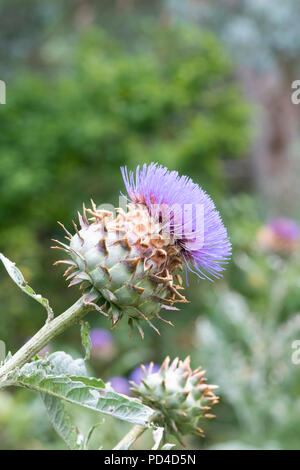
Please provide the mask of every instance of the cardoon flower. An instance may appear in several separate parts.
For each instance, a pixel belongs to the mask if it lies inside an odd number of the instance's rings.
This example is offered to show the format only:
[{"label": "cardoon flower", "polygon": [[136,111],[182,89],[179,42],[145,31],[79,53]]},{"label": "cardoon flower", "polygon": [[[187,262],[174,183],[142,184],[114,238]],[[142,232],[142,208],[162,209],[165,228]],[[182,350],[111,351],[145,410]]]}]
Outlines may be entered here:
[{"label": "cardoon flower", "polygon": [[99,358],[107,358],[112,356],[114,351],[114,347],[112,335],[108,330],[100,328],[93,328],[90,332],[91,346],[92,344],[91,351],[91,356]]},{"label": "cardoon flower", "polygon": [[92,209],[83,209],[83,216],[79,215],[80,228],[74,223],[76,233],[72,236],[66,229],[69,245],[58,242],[61,248],[69,254],[72,259],[59,261],[70,265],[65,274],[71,285],[81,284],[84,291],[92,286],[103,298],[103,306],[92,305],[111,319],[114,328],[122,317],[126,316],[131,326],[135,325],[142,336],[141,321],[145,321],[157,331],[151,320],[156,317],[168,323],[160,317],[159,312],[161,308],[168,310],[178,310],[175,304],[188,302],[182,293],[183,283],[179,271],[188,270],[196,273],[200,278],[219,278],[230,255],[230,245],[225,228],[218,212],[209,196],[189,178],[152,163],[137,169],[135,175],[123,167],[122,172],[129,198],[127,212],[120,208],[116,209],[116,216],[111,212],[99,210],[92,200]]},{"label": "cardoon flower", "polygon": [[291,241],[298,241],[300,238],[300,228],[299,226],[294,220],[286,218],[277,218],[270,221],[269,226],[272,230],[274,234],[282,239],[288,240]]},{"label": "cardoon flower", "polygon": [[136,367],[130,374],[129,379],[132,382],[138,385],[140,384],[144,376],[144,371],[146,371],[146,374],[159,372],[160,366],[151,362],[152,363],[144,364],[146,365]]},{"label": "cardoon flower", "polygon": [[160,223],[163,237],[169,238],[169,244],[177,254],[179,266],[184,261],[187,268],[194,272],[200,277],[219,277],[224,265],[228,259],[231,251],[231,246],[227,236],[227,232],[211,198],[204,191],[188,177],[179,175],[176,171],[171,171],[152,162],[148,167],[145,163],[142,168],[137,168],[135,178],[133,172],[128,172],[126,167],[121,169],[128,194],[133,203],[145,206],[155,221]]},{"label": "cardoon flower", "polygon": [[163,427],[169,432],[177,437],[182,444],[182,435],[189,434],[197,434],[204,438],[204,432],[200,425],[205,419],[210,419],[215,417],[210,411],[212,406],[218,402],[219,398],[214,394],[214,390],[219,387],[212,385],[207,385],[206,380],[204,376],[206,371],[200,367],[193,371],[191,369],[189,356],[183,362],[176,358],[170,365],[170,359],[168,356],[157,373],[150,369],[148,373],[144,367],[144,377],[140,385],[131,382],[133,393],[142,400],[143,403],[149,406],[157,411],[154,419],[156,424]]},{"label": "cardoon flower", "polygon": [[279,218],[272,219],[267,225],[262,227],[259,231],[257,237],[259,243],[261,247],[270,250],[288,254],[293,252],[299,247],[300,235],[300,228],[299,224],[295,221],[291,219],[282,217],[277,217]]},{"label": "cardoon flower", "polygon": [[115,376],[111,378],[110,377],[109,382],[113,390],[118,393],[125,395],[129,395],[130,393],[130,389],[128,380],[124,377],[120,376]]}]

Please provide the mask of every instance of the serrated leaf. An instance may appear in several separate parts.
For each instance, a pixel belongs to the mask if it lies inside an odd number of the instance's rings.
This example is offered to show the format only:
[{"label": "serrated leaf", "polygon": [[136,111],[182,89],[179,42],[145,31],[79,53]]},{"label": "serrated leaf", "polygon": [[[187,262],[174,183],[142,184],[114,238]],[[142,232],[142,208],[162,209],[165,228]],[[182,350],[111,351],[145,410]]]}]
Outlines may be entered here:
[{"label": "serrated leaf", "polygon": [[[119,394],[106,387],[100,379],[92,378],[70,374],[65,375],[54,373],[53,362],[53,354],[46,361],[40,360],[27,364],[20,369],[16,384],[39,392],[48,394],[55,397],[114,417],[132,423],[141,425],[146,427],[150,426],[150,418],[154,413],[152,409],[142,404],[139,400]],[[65,370],[71,370],[70,363],[68,363],[67,369],[63,368]],[[57,354],[55,358],[57,361]]]},{"label": "serrated leaf", "polygon": [[30,287],[24,278],[20,270],[16,267],[15,263],[12,262],[1,253],[0,254],[0,258],[6,270],[11,278],[18,286],[21,290],[38,302],[46,309],[47,313],[49,319],[53,318],[54,314],[52,308],[50,307],[48,299],[44,298],[39,294],[36,294],[34,290]]},{"label": "serrated leaf", "polygon": [[74,450],[82,450],[84,446],[83,437],[77,428],[73,423],[69,415],[66,410],[64,403],[59,399],[49,394],[43,393],[42,392],[41,396],[44,403],[51,423],[58,434],[64,441],[69,449]]},{"label": "serrated leaf", "polygon": [[81,338],[82,344],[85,350],[85,360],[89,360],[90,358],[90,354],[92,345],[90,335],[90,326],[88,322],[86,321],[81,321],[81,328],[80,326]]}]

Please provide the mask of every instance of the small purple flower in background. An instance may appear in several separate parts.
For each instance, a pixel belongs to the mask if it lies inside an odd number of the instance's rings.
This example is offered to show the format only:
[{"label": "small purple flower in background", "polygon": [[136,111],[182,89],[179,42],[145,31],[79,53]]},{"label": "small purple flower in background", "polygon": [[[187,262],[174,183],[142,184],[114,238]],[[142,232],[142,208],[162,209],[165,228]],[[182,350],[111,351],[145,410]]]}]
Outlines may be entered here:
[{"label": "small purple flower in background", "polygon": [[100,328],[94,328],[90,330],[91,345],[92,343],[91,354],[94,358],[100,358],[107,359],[112,357],[114,353],[114,347],[112,334],[108,330]]},{"label": "small purple flower in background", "polygon": [[297,222],[291,219],[287,218],[276,218],[272,220],[271,220],[269,224],[269,226],[275,235],[283,239],[289,240],[292,241],[298,241],[300,238],[300,227],[297,223]]},{"label": "small purple flower in background", "polygon": [[120,376],[114,376],[109,379],[110,384],[114,391],[125,395],[129,395],[130,393],[130,389],[128,380],[124,377]]},{"label": "small purple flower in background", "polygon": [[[145,376],[143,369],[141,366],[137,366],[131,373],[128,379],[138,385],[142,382],[141,381]],[[144,369],[147,375],[148,374],[155,373],[159,371],[160,370],[160,366],[156,364],[152,363],[149,363],[144,365]]]},{"label": "small purple flower in background", "polygon": [[227,235],[227,231],[212,200],[201,187],[196,184],[187,176],[179,176],[178,171],[170,171],[154,162],[148,166],[144,164],[141,169],[138,165],[134,176],[133,171],[128,172],[126,167],[121,169],[127,192],[133,203],[145,205],[154,219],[162,224],[164,232],[169,231],[169,235],[175,246],[180,249],[179,254],[185,262],[186,268],[195,273],[202,278],[221,277],[220,273],[224,270],[224,265],[229,259],[231,252],[231,245]]},{"label": "small purple flower in background", "polygon": [[103,348],[109,345],[113,342],[112,335],[108,330],[99,328],[93,328],[95,329],[91,329],[90,336],[92,344],[92,348]]},{"label": "small purple flower in background", "polygon": [[277,252],[286,254],[290,254],[294,252],[299,247],[300,237],[300,226],[295,220],[287,218],[282,217],[278,217],[273,219],[266,225],[260,228],[257,235],[257,239],[260,246],[264,249]]}]

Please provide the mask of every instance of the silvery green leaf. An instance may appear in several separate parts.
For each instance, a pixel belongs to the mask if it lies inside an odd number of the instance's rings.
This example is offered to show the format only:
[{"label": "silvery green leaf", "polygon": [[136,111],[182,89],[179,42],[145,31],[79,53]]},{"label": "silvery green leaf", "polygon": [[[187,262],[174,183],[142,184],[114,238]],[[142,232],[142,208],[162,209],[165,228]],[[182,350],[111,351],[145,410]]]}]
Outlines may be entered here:
[{"label": "silvery green leaf", "polygon": [[45,298],[43,298],[40,294],[36,294],[34,290],[30,287],[24,278],[20,270],[16,267],[15,263],[12,262],[1,253],[0,254],[0,259],[2,262],[12,280],[16,283],[21,290],[38,302],[47,310],[48,320],[52,319],[54,315],[53,311],[49,304],[49,301]]},{"label": "silvery green leaf", "polygon": [[87,377],[87,372],[85,362],[82,358],[77,359],[73,359],[71,355],[68,354],[63,351],[57,351],[48,356],[47,360],[40,360],[40,362],[44,364],[47,363],[50,368],[49,371],[53,375],[67,375],[80,376]]},{"label": "silvery green leaf", "polygon": [[68,376],[73,380],[81,379],[80,380],[81,382],[87,386],[91,388],[95,388],[97,389],[101,388],[105,388],[105,383],[99,378],[79,376]]},{"label": "silvery green leaf", "polygon": [[[153,414],[153,410],[147,406],[143,405],[138,399],[131,398],[117,393],[109,388],[106,388],[104,383],[99,379],[69,374],[65,375],[54,373],[51,367],[51,355],[48,360],[44,361],[40,360],[27,364],[20,369],[16,385],[22,386],[37,391],[41,393],[45,393],[68,402],[75,404],[136,424],[149,427],[151,418]],[[70,370],[70,365],[67,369]]]},{"label": "silvery green leaf", "polygon": [[82,450],[84,446],[83,437],[77,428],[73,423],[69,415],[66,410],[65,405],[62,400],[51,395],[46,393],[41,393],[41,396],[44,403],[51,423],[58,434],[64,441],[69,449],[74,450]]}]

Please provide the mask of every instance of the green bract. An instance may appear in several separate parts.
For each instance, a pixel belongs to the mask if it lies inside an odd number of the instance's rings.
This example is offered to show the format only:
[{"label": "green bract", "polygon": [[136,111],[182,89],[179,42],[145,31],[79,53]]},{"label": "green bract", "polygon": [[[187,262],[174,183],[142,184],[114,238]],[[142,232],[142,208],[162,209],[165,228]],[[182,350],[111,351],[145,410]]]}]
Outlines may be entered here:
[{"label": "green bract", "polygon": [[[79,284],[85,293],[91,287],[101,294],[103,301],[102,305],[93,304],[93,290],[91,290],[90,302],[92,306],[111,319],[114,328],[120,320],[125,314],[131,326],[135,325],[143,337],[143,331],[139,323],[144,320],[158,332],[150,320],[155,317],[162,319],[159,315],[160,309],[177,310],[174,304],[187,301],[179,291],[183,289],[181,277],[177,274],[173,275],[174,271],[181,269],[183,261],[179,254],[179,250],[169,240],[164,238],[159,225],[152,220],[146,207],[136,204],[129,204],[127,212],[118,208],[116,217],[110,212],[97,209],[94,203],[92,210],[84,208],[83,217],[79,215],[80,231],[74,222],[76,233],[72,236],[67,230],[69,245],[54,240],[61,246],[55,248],[60,248],[67,252],[71,259],[59,261],[55,264],[64,263],[70,265],[64,274],[70,282],[69,286]],[[87,214],[93,216],[88,219]]]},{"label": "green bract", "polygon": [[219,398],[212,392],[218,387],[215,385],[207,385],[204,375],[206,371],[199,368],[193,371],[190,369],[190,356],[183,361],[179,361],[177,357],[169,366],[170,358],[167,357],[158,372],[152,374],[152,367],[150,367],[148,374],[143,366],[144,378],[139,386],[132,382],[132,390],[143,402],[152,408],[157,410],[155,421],[156,424],[163,427],[169,432],[176,435],[182,444],[182,435],[189,434],[197,434],[204,438],[204,431],[199,426],[201,422],[206,418],[210,419],[216,417],[209,413],[211,406],[217,403]]}]

